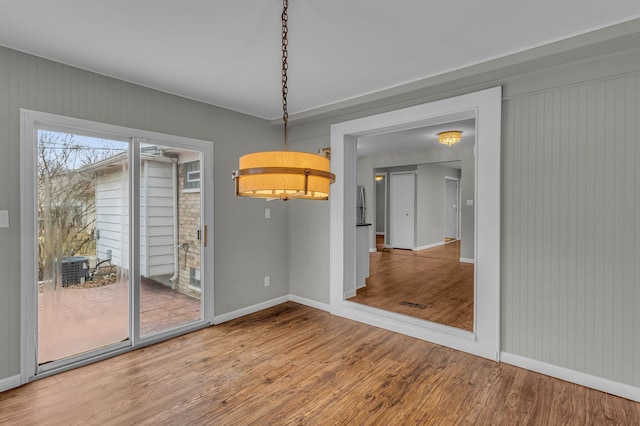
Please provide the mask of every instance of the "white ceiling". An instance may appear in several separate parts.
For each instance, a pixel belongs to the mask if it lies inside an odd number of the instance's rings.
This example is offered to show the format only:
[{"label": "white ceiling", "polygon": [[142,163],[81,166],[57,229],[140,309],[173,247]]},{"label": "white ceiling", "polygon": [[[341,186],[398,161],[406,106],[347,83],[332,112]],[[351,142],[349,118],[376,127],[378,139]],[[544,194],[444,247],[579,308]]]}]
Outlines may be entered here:
[{"label": "white ceiling", "polygon": [[[1,0],[0,5],[0,45],[124,80],[272,120],[281,115],[280,92],[280,0]],[[640,0],[545,0],[529,1],[499,0],[434,1],[416,0],[290,0],[289,113],[300,112],[396,86],[639,17]]]},{"label": "white ceiling", "polygon": [[462,131],[462,137],[460,142],[455,146],[473,145],[475,142],[475,118],[458,120],[386,133],[360,137],[357,140],[357,156],[360,157],[374,154],[391,152],[406,151],[412,151],[425,149],[449,149],[449,147],[439,144],[437,134],[444,131],[455,130]]}]

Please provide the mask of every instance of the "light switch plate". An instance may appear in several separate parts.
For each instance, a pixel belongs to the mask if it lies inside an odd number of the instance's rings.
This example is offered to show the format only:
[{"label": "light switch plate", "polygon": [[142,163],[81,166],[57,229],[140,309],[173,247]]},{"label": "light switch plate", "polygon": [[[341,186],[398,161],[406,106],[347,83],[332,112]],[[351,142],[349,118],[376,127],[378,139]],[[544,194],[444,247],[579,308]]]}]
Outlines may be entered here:
[{"label": "light switch plate", "polygon": [[265,217],[266,219],[270,219],[271,217],[271,209],[269,208],[265,208]]},{"label": "light switch plate", "polygon": [[9,226],[9,214],[8,210],[0,210],[0,228],[8,228]]},{"label": "light switch plate", "polygon": [[466,205],[469,206],[473,206],[474,204],[474,200],[472,199],[467,199],[466,201]]}]

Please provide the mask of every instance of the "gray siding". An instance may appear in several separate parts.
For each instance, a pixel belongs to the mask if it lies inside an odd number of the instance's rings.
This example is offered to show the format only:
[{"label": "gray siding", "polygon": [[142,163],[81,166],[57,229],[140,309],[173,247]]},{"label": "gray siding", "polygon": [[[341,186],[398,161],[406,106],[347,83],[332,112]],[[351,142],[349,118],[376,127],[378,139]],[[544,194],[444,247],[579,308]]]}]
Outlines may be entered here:
[{"label": "gray siding", "polygon": [[107,251],[111,250],[113,264],[129,269],[129,191],[128,170],[123,167],[109,173],[99,172],[96,178],[96,231],[100,233],[96,243],[96,248],[98,260],[104,260],[108,258]]},{"label": "gray siding", "polygon": [[[144,160],[142,164],[140,184],[140,274],[149,277],[174,273],[173,191],[172,172],[172,163]],[[115,172],[99,172],[96,181],[96,228],[101,233],[96,245],[98,259],[103,260],[107,258],[107,251],[111,249],[113,264],[129,270],[129,236],[128,169],[120,169]]]},{"label": "gray siding", "polygon": [[632,385],[640,386],[640,312],[640,269],[638,264],[640,246],[640,76],[636,74],[512,97],[504,101],[503,257],[503,307],[502,338],[504,351]]},{"label": "gray siding", "polygon": [[[211,141],[214,145],[214,184],[215,220],[212,240],[215,247],[215,258],[204,260],[215,265],[215,314],[219,315],[288,294],[288,215],[285,203],[271,203],[272,218],[265,222],[263,202],[234,198],[230,172],[237,167],[239,156],[252,151],[279,149],[282,142],[280,129],[272,128],[267,121],[116,80],[0,47],[0,169],[0,209],[10,210],[11,226],[0,231],[0,380],[19,374],[20,322],[20,194],[18,180],[20,173],[20,108],[28,109],[146,130]],[[271,275],[271,287],[263,287],[263,275]]]},{"label": "gray siding", "polygon": [[175,188],[173,177],[172,164],[170,163],[148,160],[143,162],[143,179],[141,179],[141,233],[140,237],[141,243],[141,273],[147,277],[151,277],[164,274],[172,274],[174,270],[174,221],[173,192]]}]

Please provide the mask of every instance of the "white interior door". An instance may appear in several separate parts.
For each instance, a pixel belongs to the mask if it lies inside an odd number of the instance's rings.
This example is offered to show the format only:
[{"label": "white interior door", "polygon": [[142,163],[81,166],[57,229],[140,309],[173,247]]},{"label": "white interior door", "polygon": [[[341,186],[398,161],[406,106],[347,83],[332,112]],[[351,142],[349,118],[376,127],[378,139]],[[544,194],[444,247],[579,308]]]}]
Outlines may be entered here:
[{"label": "white interior door", "polygon": [[391,173],[390,182],[390,245],[395,248],[413,249],[414,245],[415,188],[415,174],[412,172],[405,172]]},{"label": "white interior door", "polygon": [[445,178],[445,238],[458,238],[458,180],[455,179]]}]

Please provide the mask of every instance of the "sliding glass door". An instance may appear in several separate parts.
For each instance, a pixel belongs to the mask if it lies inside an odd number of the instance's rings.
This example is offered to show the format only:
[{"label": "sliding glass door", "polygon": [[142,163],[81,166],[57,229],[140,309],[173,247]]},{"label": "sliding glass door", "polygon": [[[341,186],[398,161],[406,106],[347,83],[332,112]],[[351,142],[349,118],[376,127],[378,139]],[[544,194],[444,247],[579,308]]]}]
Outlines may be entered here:
[{"label": "sliding glass door", "polygon": [[[24,260],[33,266],[23,265],[23,288],[26,302],[24,351],[28,378],[77,365],[149,342],[161,340],[209,324],[212,319],[212,271],[203,260],[212,255],[208,230],[212,222],[212,151],[210,143],[32,112],[23,112],[23,132],[33,138],[23,137],[23,144],[32,143],[22,151],[32,155],[33,173],[28,175],[35,197],[25,199],[33,204],[33,230],[23,226],[26,251],[33,253]],[[36,365],[31,365],[33,359],[28,352],[35,352]]]},{"label": "sliding glass door", "polygon": [[41,365],[129,340],[130,336],[129,312],[130,298],[130,283],[127,271],[129,250],[129,199],[128,184],[129,142],[88,137],[72,133],[37,129],[37,245],[38,361]]},{"label": "sliding glass door", "polygon": [[200,152],[193,150],[147,142],[140,145],[139,165],[140,171],[140,257],[140,334],[144,336],[169,330],[202,319],[201,294],[202,246],[205,242],[202,220]]}]

